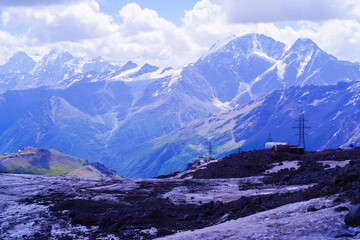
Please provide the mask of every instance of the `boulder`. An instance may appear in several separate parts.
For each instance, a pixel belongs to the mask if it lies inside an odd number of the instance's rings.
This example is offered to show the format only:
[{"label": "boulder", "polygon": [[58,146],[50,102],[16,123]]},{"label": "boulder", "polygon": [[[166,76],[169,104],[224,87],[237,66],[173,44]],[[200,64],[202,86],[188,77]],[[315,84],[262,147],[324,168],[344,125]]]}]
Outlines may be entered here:
[{"label": "boulder", "polygon": [[313,212],[319,210],[313,205],[309,205],[307,208],[307,212]]},{"label": "boulder", "polygon": [[349,231],[342,231],[338,233],[335,237],[336,238],[343,238],[354,237],[354,233],[353,233]]},{"label": "boulder", "polygon": [[349,211],[349,208],[348,208],[344,206],[340,206],[334,209],[334,211],[338,212],[345,211]]},{"label": "boulder", "polygon": [[359,204],[349,212],[345,217],[345,219],[344,219],[346,224],[352,227],[355,227],[360,226],[360,204]]}]

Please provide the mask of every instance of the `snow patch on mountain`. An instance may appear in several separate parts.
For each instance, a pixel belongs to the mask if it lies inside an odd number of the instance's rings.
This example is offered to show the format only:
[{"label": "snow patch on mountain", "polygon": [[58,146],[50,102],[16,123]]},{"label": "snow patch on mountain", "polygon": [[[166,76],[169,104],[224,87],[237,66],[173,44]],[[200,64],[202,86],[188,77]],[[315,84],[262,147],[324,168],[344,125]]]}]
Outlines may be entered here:
[{"label": "snow patch on mountain", "polygon": [[160,68],[155,71],[150,72],[143,74],[138,77],[134,78],[135,80],[139,80],[154,79],[158,79],[166,77],[170,75],[171,70],[167,71],[164,72],[162,68]]},{"label": "snow patch on mountain", "polygon": [[284,77],[286,70],[287,65],[282,61],[278,61],[276,65],[277,71],[276,73],[278,77],[280,80],[284,80]]},{"label": "snow patch on mountain", "polygon": [[311,93],[308,91],[307,91],[305,92],[300,96],[303,97],[307,95]]},{"label": "snow patch on mountain", "polygon": [[224,110],[229,109],[231,108],[230,103],[231,102],[224,102],[226,103],[221,102],[218,98],[214,98],[212,101],[213,105],[219,108],[220,109]]},{"label": "snow patch on mountain", "polygon": [[[250,88],[256,83],[264,79],[267,75],[268,74],[274,70],[276,69],[277,71],[277,75],[283,76],[284,72],[280,72],[279,69],[280,68],[281,68],[282,63],[280,62],[282,61],[277,61],[277,63],[273,65],[269,68],[263,73],[259,76],[250,84]],[[279,64],[279,68],[278,67]]]},{"label": "snow patch on mountain", "polygon": [[326,103],[329,98],[330,97],[325,97],[321,99],[316,99],[311,103],[308,105],[313,106],[319,106],[321,104]]},{"label": "snow patch on mountain", "polygon": [[345,105],[345,106],[350,105],[352,105],[356,106],[357,105],[357,101],[358,103],[360,99],[360,96],[353,96]]},{"label": "snow patch on mountain", "polygon": [[268,56],[266,53],[258,51],[255,51],[252,53],[267,60],[271,62],[274,62],[274,64],[277,60]]},{"label": "snow patch on mountain", "polygon": [[342,113],[342,111],[338,111],[336,114],[331,120],[332,121],[336,120],[338,116],[339,117]]},{"label": "snow patch on mountain", "polygon": [[141,68],[141,66],[140,66],[127,70],[124,71],[119,73],[119,74],[112,76],[112,78],[110,79],[115,80],[128,81],[132,81],[135,79],[131,79],[129,76],[134,74],[140,70]]},{"label": "snow patch on mountain", "polygon": [[296,74],[297,79],[299,77],[303,74],[305,68],[309,62],[312,58],[312,56],[313,52],[311,51],[304,59],[300,64],[297,75]]},{"label": "snow patch on mountain", "polygon": [[183,68],[180,68],[176,70],[172,70],[171,75],[171,79],[168,84],[167,87],[170,88],[181,79],[181,75],[183,70]]}]

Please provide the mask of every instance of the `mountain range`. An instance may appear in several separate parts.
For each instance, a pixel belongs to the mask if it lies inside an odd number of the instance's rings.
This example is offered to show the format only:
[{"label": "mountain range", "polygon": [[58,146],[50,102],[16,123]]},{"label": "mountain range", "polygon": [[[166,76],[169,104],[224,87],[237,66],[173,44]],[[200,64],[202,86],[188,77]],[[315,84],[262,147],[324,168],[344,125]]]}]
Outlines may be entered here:
[{"label": "mountain range", "polygon": [[[313,149],[344,146],[350,142],[356,142],[357,138],[349,139],[345,135],[355,131],[357,82],[360,77],[360,64],[342,61],[322,51],[311,39],[299,39],[290,47],[267,36],[256,34],[249,34],[239,37],[233,37],[214,44],[208,52],[197,61],[179,69],[161,68],[147,64],[140,66],[130,61],[124,64],[112,63],[101,58],[91,59],[76,58],[68,53],[51,52],[38,62],[22,52],[15,54],[4,66],[0,66],[0,111],[3,117],[0,123],[0,152],[11,152],[24,146],[54,148],[71,155],[103,163],[125,177],[149,177],[184,169],[188,163],[193,162],[199,154],[203,154],[210,141],[214,144],[216,154],[229,152],[235,148],[262,148],[264,139],[271,132],[276,139],[288,140],[294,136],[293,126],[300,110],[304,110],[312,126],[311,131],[317,130],[319,135],[316,140],[307,144]],[[325,122],[334,118],[334,125]],[[350,119],[354,127],[347,124]],[[323,128],[312,127],[323,124]],[[316,116],[313,123],[310,116]],[[308,138],[315,136],[312,131]],[[323,112],[322,107],[329,109]],[[334,137],[336,131],[340,132]]]}]

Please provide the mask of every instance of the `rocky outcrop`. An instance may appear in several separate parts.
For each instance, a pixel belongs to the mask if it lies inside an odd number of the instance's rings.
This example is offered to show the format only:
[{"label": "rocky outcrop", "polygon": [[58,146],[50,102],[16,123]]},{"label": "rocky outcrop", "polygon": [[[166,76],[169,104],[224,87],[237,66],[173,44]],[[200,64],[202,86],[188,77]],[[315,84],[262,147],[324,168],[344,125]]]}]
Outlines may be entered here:
[{"label": "rocky outcrop", "polygon": [[85,164],[81,167],[70,172],[71,173],[65,174],[68,176],[90,177],[97,177],[104,178],[102,177],[115,178],[121,178],[120,176],[116,174],[116,172],[112,170],[107,168],[103,165],[99,163],[89,163]]}]

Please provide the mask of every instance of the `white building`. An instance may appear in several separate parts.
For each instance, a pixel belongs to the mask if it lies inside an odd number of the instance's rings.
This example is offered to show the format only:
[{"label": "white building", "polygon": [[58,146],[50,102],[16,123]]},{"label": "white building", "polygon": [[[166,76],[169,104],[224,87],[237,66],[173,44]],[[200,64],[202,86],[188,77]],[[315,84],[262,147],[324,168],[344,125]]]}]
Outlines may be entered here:
[{"label": "white building", "polygon": [[268,142],[266,143],[265,144],[265,149],[274,149],[276,151],[278,146],[283,145],[281,146],[286,146],[289,144],[286,142]]}]

